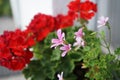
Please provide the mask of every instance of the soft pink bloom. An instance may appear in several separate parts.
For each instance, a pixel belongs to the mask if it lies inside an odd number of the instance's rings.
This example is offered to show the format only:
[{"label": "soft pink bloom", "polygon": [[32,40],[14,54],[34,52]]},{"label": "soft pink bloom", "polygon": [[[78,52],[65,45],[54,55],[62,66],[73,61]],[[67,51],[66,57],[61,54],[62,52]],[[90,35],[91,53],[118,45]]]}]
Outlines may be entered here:
[{"label": "soft pink bloom", "polygon": [[60,46],[60,50],[63,50],[64,51],[61,56],[64,57],[67,53],[67,52],[71,50],[71,44],[66,45],[65,43],[61,48]]},{"label": "soft pink bloom", "polygon": [[72,45],[74,46],[81,47],[82,46],[83,48],[85,44],[85,40],[84,42],[83,38],[84,35],[83,28],[80,28],[76,33],[75,31],[75,38],[76,42]]},{"label": "soft pink bloom", "polygon": [[65,34],[63,33],[62,32],[60,28],[58,31],[57,29],[57,35],[58,39],[55,38],[53,39],[52,40],[53,45],[51,45],[51,49],[52,47],[56,47],[64,43],[65,38]]},{"label": "soft pink bloom", "polygon": [[63,72],[60,72],[62,73],[57,75],[57,76],[59,80],[63,80]]},{"label": "soft pink bloom", "polygon": [[75,38],[79,37],[83,37],[84,33],[83,32],[83,28],[81,28],[76,32],[75,33]]},{"label": "soft pink bloom", "polygon": [[80,46],[84,47],[85,46],[85,42],[82,38],[78,37],[77,39],[76,37],[76,41],[73,45],[73,46],[82,47]]},{"label": "soft pink bloom", "polygon": [[98,24],[98,28],[104,26],[105,26],[109,19],[108,17],[101,16],[97,22]]}]

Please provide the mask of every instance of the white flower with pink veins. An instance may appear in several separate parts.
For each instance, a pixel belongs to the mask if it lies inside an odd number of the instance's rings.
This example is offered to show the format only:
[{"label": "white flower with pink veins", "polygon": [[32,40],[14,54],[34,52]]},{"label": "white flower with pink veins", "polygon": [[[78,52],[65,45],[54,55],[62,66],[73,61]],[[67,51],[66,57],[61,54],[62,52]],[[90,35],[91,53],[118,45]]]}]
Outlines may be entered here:
[{"label": "white flower with pink veins", "polygon": [[109,19],[108,17],[101,16],[97,22],[98,24],[98,28],[103,27],[101,26],[105,26]]}]

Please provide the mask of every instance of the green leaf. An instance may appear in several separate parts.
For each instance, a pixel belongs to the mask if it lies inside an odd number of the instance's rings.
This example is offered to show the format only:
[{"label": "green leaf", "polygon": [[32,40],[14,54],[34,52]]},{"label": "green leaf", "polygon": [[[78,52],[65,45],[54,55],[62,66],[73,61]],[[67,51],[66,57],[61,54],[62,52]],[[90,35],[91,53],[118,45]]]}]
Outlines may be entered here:
[{"label": "green leaf", "polygon": [[89,35],[96,35],[97,33],[98,32],[93,32]]},{"label": "green leaf", "polygon": [[82,56],[80,55],[83,53],[77,52],[73,53],[71,53],[70,56],[71,59],[75,61],[79,61],[82,60]]},{"label": "green leaf", "polygon": [[62,61],[59,65],[59,69],[57,70],[62,71],[65,73],[69,73],[67,75],[73,71],[74,67],[75,67],[74,62],[70,57],[66,56],[63,58],[62,57]]},{"label": "green leaf", "polygon": [[68,77],[63,80],[76,80],[77,79],[76,76],[76,74],[75,76],[72,72],[72,74],[70,74],[67,76]]},{"label": "green leaf", "polygon": [[90,51],[90,47],[89,46],[85,46],[83,50],[86,51]]},{"label": "green leaf", "polygon": [[54,68],[50,67],[49,66],[49,65],[45,67],[44,72],[46,76],[48,76],[49,79],[54,79],[54,77],[55,73],[56,73]]},{"label": "green leaf", "polygon": [[61,54],[61,50],[60,52],[59,48],[55,48],[57,49],[53,50],[53,52],[51,56],[51,61],[53,61],[60,60]]},{"label": "green leaf", "polygon": [[74,41],[74,32],[71,31],[67,32],[67,34],[66,41],[72,44]]},{"label": "green leaf", "polygon": [[44,42],[46,45],[50,45],[51,43],[52,38],[56,38],[57,36],[55,32],[50,33],[45,39]]},{"label": "green leaf", "polygon": [[32,75],[31,80],[45,80],[46,77],[43,73],[42,75],[40,71],[38,74],[33,74],[33,77]]},{"label": "green leaf", "polygon": [[[31,64],[27,64],[29,65],[23,70],[23,74],[24,74],[26,79],[35,80],[45,80],[46,76],[43,72],[43,67],[41,65],[39,60],[34,60],[29,63]],[[39,67],[38,68],[38,66],[39,66]],[[42,73],[42,74],[41,75],[41,73]]]},{"label": "green leaf", "polygon": [[24,75],[27,80],[31,75],[30,72],[31,71],[27,68],[22,71],[22,72]]},{"label": "green leaf", "polygon": [[120,55],[120,47],[115,50],[115,54]]}]

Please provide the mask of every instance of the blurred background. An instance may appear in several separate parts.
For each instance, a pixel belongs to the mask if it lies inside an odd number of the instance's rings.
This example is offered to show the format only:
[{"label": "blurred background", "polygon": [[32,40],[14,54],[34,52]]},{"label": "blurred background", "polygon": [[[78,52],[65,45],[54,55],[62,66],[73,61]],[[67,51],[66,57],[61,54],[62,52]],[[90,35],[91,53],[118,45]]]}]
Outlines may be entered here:
[{"label": "blurred background", "polygon": [[[8,0],[0,0],[0,33],[2,33],[6,28],[6,30],[10,29],[8,30],[12,30],[15,28],[11,26],[15,25],[13,23],[13,22],[11,9],[10,5],[10,1]],[[7,24],[4,23],[9,23]],[[3,28],[3,26],[4,26],[4,27]]]},{"label": "blurred background", "polygon": [[0,16],[11,16],[11,11],[10,4],[9,0],[0,0],[0,8],[1,6],[0,12]]},{"label": "blurred background", "polygon": [[[14,30],[16,28],[15,25],[14,20],[13,22],[13,17],[11,8],[10,1],[8,0],[0,0],[0,33],[1,35],[4,31],[5,30]],[[25,80],[22,74],[20,73],[22,72],[16,71],[18,72],[11,71],[5,68],[0,66],[0,80]]]},{"label": "blurred background", "polygon": [[[8,0],[0,0],[0,34],[2,34],[4,30],[14,30],[16,28],[14,24],[13,17],[11,9],[10,1]],[[22,74],[21,76],[21,72],[17,72],[19,71],[15,72],[11,71],[5,68],[0,66],[0,80],[25,80],[23,76]],[[14,74],[14,78],[13,76]]]},{"label": "blurred background", "polygon": [[[39,12],[55,16],[59,13],[61,13],[65,14],[67,11],[67,4],[72,0],[0,0],[0,34],[2,34],[4,30],[15,30],[16,28],[25,29],[25,28],[29,23],[33,17],[33,16]],[[112,26],[112,44],[111,48],[113,49],[117,47],[120,47],[120,34],[119,36],[120,30],[120,15],[119,17],[120,11],[120,4],[119,6],[120,0],[90,0],[96,2],[98,5],[98,12],[96,16],[91,20],[88,26],[89,29],[94,30],[98,30],[97,27],[97,23],[96,23],[99,17],[103,15],[104,16],[108,16],[110,19],[110,23]],[[20,71],[11,71],[5,68],[0,66],[0,80],[25,80],[24,77]],[[105,27],[104,29],[106,32],[106,36],[108,36],[108,33]]]}]

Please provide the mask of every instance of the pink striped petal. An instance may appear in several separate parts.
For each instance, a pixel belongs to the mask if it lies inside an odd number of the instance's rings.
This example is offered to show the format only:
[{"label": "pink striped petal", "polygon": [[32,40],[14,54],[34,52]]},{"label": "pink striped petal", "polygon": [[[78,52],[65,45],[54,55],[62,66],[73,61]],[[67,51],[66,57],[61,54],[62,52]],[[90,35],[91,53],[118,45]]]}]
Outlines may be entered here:
[{"label": "pink striped petal", "polygon": [[59,43],[59,39],[52,39],[52,43]]},{"label": "pink striped petal", "polygon": [[67,53],[67,51],[64,51],[61,55],[63,58]]}]

